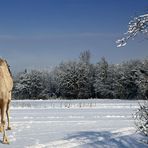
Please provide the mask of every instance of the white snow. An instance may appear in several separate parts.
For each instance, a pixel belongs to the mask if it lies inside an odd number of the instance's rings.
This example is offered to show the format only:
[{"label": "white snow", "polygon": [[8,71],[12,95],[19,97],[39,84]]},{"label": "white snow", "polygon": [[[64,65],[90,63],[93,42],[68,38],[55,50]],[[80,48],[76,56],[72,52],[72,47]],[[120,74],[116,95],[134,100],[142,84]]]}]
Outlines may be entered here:
[{"label": "white snow", "polygon": [[[13,101],[11,108],[11,119],[12,131],[7,131],[8,136],[10,141],[10,145],[4,145],[0,142],[0,147],[23,148],[132,148],[140,148],[138,147],[144,148],[148,147],[148,145],[144,144],[145,137],[138,133],[136,131],[133,119],[133,115],[135,111],[138,107],[138,102],[144,102],[142,101],[136,101],[114,100],[105,99],[107,100],[88,99],[90,100],[70,100],[72,101],[65,100],[35,101]],[[2,140],[2,134],[0,134],[0,140]]]}]

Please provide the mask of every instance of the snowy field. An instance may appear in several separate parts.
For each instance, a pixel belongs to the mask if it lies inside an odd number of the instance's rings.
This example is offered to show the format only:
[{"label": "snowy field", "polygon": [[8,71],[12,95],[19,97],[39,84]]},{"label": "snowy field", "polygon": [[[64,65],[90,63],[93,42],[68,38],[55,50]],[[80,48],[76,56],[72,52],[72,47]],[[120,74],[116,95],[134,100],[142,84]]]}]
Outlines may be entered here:
[{"label": "snowy field", "polygon": [[[111,100],[101,100],[92,99],[88,100],[80,100],[64,101],[60,100],[40,101],[13,101],[11,107],[11,121],[12,131],[8,131],[7,133],[10,141],[10,145],[4,145],[0,142],[0,148],[64,148],[140,148],[146,148],[147,146],[141,142],[142,136],[135,132],[135,128],[133,120],[132,115],[138,107],[138,101]],[[2,141],[2,134],[0,134],[0,138]]]}]

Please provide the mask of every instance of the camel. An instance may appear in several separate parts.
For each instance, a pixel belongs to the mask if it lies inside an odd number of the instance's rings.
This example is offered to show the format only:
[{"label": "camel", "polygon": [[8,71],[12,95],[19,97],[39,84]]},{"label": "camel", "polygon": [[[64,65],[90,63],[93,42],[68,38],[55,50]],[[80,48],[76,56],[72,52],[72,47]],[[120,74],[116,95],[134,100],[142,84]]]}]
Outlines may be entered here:
[{"label": "camel", "polygon": [[13,81],[11,73],[8,65],[6,61],[7,60],[4,60],[0,58],[0,103],[1,119],[1,123],[0,130],[3,134],[3,139],[2,143],[7,144],[9,144],[9,141],[6,135],[6,130],[5,125],[6,127],[6,119],[5,119],[7,115],[8,125],[7,129],[9,130],[11,129],[10,125],[9,114],[9,108],[11,100],[11,94],[13,86]]}]

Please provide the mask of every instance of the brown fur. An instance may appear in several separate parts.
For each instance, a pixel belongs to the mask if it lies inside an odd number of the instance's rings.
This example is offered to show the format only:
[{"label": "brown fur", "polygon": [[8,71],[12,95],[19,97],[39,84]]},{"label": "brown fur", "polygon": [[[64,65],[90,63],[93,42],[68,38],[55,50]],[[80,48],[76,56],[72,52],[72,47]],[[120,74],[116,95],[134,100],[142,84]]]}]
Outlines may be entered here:
[{"label": "brown fur", "polygon": [[0,103],[1,119],[1,123],[0,130],[3,134],[3,143],[7,144],[9,143],[8,139],[6,135],[6,127],[5,129],[6,123],[6,119],[5,119],[7,115],[8,125],[8,129],[12,129],[10,128],[9,113],[9,107],[11,100],[11,93],[13,86],[13,80],[11,75],[10,70],[6,61],[2,59],[0,59]]}]

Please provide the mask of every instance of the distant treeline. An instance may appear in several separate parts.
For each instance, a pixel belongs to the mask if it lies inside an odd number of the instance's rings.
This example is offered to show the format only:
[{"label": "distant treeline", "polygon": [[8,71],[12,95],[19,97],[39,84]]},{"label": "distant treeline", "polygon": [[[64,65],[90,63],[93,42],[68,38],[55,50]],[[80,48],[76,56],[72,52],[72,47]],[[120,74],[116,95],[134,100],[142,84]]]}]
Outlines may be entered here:
[{"label": "distant treeline", "polygon": [[81,53],[79,58],[76,62],[76,60],[61,63],[50,72],[46,71],[33,70],[29,71],[27,69],[19,73],[14,76],[14,82],[13,99],[52,99],[56,98],[67,99],[82,99],[93,98],[128,99],[146,99],[146,94],[148,90],[148,86],[147,82],[146,77],[141,71],[148,71],[148,59],[138,60],[132,60],[124,62],[120,64],[109,64],[104,57],[98,63],[94,64],[90,63],[90,51],[86,51]]}]

